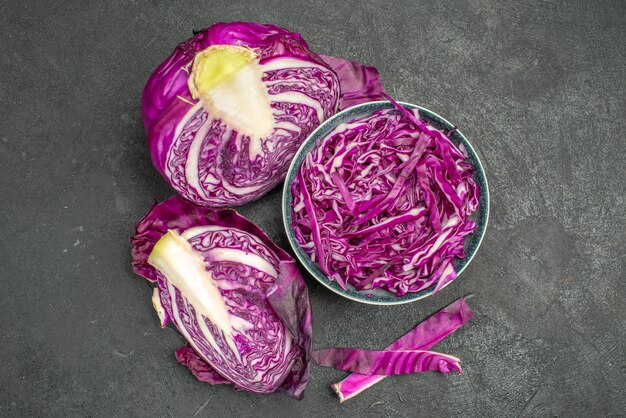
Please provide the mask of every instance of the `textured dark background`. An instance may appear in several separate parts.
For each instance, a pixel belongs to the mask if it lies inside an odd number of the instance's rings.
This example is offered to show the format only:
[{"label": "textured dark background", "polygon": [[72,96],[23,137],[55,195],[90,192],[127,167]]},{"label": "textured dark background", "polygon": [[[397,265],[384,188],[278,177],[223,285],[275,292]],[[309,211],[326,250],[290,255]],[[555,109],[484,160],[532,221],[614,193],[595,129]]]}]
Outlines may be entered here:
[{"label": "textured dark background", "polygon": [[[626,1],[471,1],[441,2],[334,1],[265,3],[232,1],[57,2],[4,1],[0,3],[0,313],[0,415],[81,416],[468,416],[623,415],[626,410],[626,289],[626,137]],[[477,318],[435,348],[461,357],[466,374],[449,376],[430,374],[390,378],[341,406],[328,386],[345,374],[316,367],[304,401],[299,402],[279,395],[260,396],[199,383],[172,357],[181,340],[172,329],[161,330],[152,311],[149,288],[131,272],[128,237],[153,200],[173,194],[150,164],[139,109],[141,90],[151,71],[192,30],[223,20],[249,20],[274,23],[302,33],[316,52],[356,59],[379,68],[386,88],[398,99],[420,104],[457,123],[482,156],[492,191],[492,219],[479,254],[459,280],[434,298],[399,307],[372,307],[343,300],[308,279],[313,304],[315,346],[353,346],[381,349],[429,314],[469,292]],[[240,210],[286,248],[279,207],[279,188],[263,199]]]}]

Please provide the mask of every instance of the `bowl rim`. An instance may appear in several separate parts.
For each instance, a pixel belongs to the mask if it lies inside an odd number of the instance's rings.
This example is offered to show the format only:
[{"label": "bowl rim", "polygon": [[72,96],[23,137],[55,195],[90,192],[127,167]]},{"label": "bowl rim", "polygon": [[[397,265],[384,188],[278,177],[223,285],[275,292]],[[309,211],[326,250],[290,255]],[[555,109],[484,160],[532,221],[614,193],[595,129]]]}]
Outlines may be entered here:
[{"label": "bowl rim", "polygon": [[[341,289],[337,289],[331,285],[331,281],[326,275],[311,268],[312,261],[304,252],[297,242],[290,224],[291,218],[291,185],[293,181],[287,181],[295,177],[294,172],[299,170],[303,156],[310,151],[307,146],[310,142],[314,141],[319,132],[349,113],[356,112],[363,108],[370,107],[378,107],[375,111],[394,107],[389,100],[381,100],[362,103],[345,109],[335,114],[323,122],[307,136],[292,159],[283,185],[282,206],[282,212],[283,223],[289,243],[298,259],[310,275],[325,287],[333,292],[347,299],[366,304],[381,306],[388,306],[399,305],[414,302],[433,295],[435,285],[421,291],[407,294],[395,300],[387,300],[383,301],[354,296]],[[490,207],[490,197],[488,183],[483,164],[475,149],[459,129],[455,129],[455,133],[460,139],[470,155],[476,162],[476,172],[484,182],[484,195],[485,199],[484,212],[484,225],[479,233],[477,244],[472,252],[462,259],[463,263],[457,272],[457,277],[443,286],[440,290],[457,280],[462,273],[471,262],[480,248],[489,223]],[[438,114],[428,109],[418,105],[406,102],[398,101],[400,105],[423,112],[432,120],[432,116],[451,128],[456,126]]]}]

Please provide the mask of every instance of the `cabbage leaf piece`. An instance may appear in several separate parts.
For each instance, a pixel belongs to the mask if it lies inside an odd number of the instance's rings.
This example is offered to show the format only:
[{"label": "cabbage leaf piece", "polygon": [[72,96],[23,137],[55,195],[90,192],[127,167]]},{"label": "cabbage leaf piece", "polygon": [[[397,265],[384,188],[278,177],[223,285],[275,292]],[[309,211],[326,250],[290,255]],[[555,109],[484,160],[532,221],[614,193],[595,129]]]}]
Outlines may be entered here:
[{"label": "cabbage leaf piece", "polygon": [[[463,297],[461,298],[426,319],[402,337],[385,349],[395,351],[400,350],[428,350],[472,319],[474,315]],[[386,375],[372,375],[353,373],[341,381],[332,385],[333,390],[337,393],[341,403],[350,399],[384,379]]]},{"label": "cabbage leaf piece", "polygon": [[427,371],[435,371],[446,374],[456,371],[461,373],[460,359],[449,355],[431,351],[421,350],[396,350],[374,351],[350,348],[331,348],[329,349],[313,351],[312,357],[318,365],[368,375],[393,375],[419,373]]}]

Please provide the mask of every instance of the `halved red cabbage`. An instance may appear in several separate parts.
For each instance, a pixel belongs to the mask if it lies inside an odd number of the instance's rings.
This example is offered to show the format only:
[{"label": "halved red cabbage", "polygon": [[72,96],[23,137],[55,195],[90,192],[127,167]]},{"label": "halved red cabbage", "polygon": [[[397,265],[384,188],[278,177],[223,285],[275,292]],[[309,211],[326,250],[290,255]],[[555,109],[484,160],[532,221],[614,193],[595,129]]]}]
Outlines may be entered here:
[{"label": "halved red cabbage", "polygon": [[[428,350],[473,318],[473,313],[463,297],[443,309],[430,316],[402,337],[386,348],[386,350],[396,351],[401,350]],[[355,396],[384,379],[387,375],[370,375],[353,373],[341,381],[332,385],[341,403]]]},{"label": "halved red cabbage", "polygon": [[307,289],[294,261],[288,254],[279,248],[255,225],[232,210],[213,210],[194,205],[178,197],[174,197],[152,207],[138,224],[131,240],[134,271],[148,280],[156,283],[154,303],[163,327],[171,320],[189,344],[176,351],[177,360],[188,367],[198,379],[214,384],[230,383],[238,388],[260,393],[281,391],[300,399],[309,379],[311,339],[311,310]]},{"label": "halved red cabbage", "polygon": [[472,177],[473,169],[464,147],[454,145],[445,134],[419,120],[419,112],[405,109],[394,102],[398,108],[376,111],[372,115],[341,124],[328,134],[306,156],[292,185],[292,224],[298,243],[327,276],[345,289],[349,284],[358,290],[385,289],[399,296],[426,289],[434,285],[435,293],[456,277],[453,261],[455,257],[464,258],[464,238],[475,230],[475,222],[468,217],[477,209],[479,190]]},{"label": "halved red cabbage", "polygon": [[338,58],[317,55],[311,51],[301,35],[275,26],[243,22],[216,24],[199,32],[192,38],[178,46],[169,58],[159,65],[146,84],[142,101],[142,113],[152,160],[158,170],[181,196],[199,205],[212,206],[231,206],[253,201],[283,181],[292,158],[304,139],[323,121],[337,111],[358,103],[380,99],[383,89],[376,69]]},{"label": "halved red cabbage", "polygon": [[312,351],[312,357],[320,366],[327,367],[369,375],[393,375],[417,373],[428,371],[435,371],[446,374],[453,371],[462,372],[458,358],[445,354],[422,350],[394,350],[374,351],[350,348],[331,348],[331,349]]}]

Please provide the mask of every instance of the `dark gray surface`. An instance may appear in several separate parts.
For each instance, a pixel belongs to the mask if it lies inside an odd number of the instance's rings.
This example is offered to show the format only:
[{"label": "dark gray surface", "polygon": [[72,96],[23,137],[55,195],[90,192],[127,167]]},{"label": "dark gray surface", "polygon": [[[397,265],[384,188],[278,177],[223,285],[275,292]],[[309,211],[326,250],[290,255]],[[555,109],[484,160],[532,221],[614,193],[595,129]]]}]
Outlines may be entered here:
[{"label": "dark gray surface", "polygon": [[[0,242],[0,317],[0,415],[196,416],[361,416],[462,416],[623,415],[626,408],[626,331],[625,298],[626,201],[625,81],[626,2],[574,2],[458,1],[443,5],[437,2],[287,2],[265,4],[230,0],[217,2],[106,2],[110,3],[0,2],[0,213],[3,238]],[[492,192],[492,221],[479,253],[462,278],[434,298],[399,307],[374,307],[343,300],[309,280],[314,312],[315,344],[382,348],[423,318],[462,295],[472,293],[476,319],[436,348],[461,357],[466,374],[447,377],[434,374],[390,378],[341,406],[327,386],[345,374],[316,367],[304,401],[299,402],[279,395],[259,396],[198,383],[171,355],[182,342],[172,329],[160,330],[150,305],[148,287],[131,273],[128,238],[135,222],[153,201],[173,194],[150,165],[139,110],[140,93],[151,70],[196,28],[218,21],[240,19],[274,23],[301,32],[315,50],[359,60],[378,67],[389,91],[398,99],[420,104],[458,124],[483,157]],[[278,188],[260,201],[241,209],[283,247],[287,245],[279,212],[280,192]]]}]

